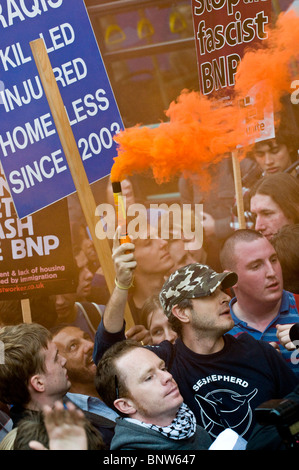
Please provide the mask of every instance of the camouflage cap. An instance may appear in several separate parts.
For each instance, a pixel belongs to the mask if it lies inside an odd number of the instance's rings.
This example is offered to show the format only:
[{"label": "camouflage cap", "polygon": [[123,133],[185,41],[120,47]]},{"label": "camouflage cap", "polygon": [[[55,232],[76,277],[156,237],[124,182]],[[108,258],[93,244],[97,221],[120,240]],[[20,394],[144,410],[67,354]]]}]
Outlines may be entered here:
[{"label": "camouflage cap", "polygon": [[232,272],[217,273],[208,266],[196,263],[194,263],[183,267],[172,273],[168,279],[164,284],[160,292],[159,296],[162,307],[166,315],[169,316],[172,310],[172,307],[177,304],[182,300],[187,298],[192,299],[204,297],[211,295],[220,285],[225,289],[231,287],[236,284],[238,277],[236,273]]}]

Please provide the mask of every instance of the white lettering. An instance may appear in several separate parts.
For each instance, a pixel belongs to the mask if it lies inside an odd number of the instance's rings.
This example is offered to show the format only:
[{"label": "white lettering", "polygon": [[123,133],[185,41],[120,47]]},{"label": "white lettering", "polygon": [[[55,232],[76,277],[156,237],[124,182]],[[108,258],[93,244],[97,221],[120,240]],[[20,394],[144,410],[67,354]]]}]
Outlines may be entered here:
[{"label": "white lettering", "polygon": [[0,23],[3,28],[6,28],[13,25],[17,21],[15,20],[23,21],[27,18],[31,19],[36,17],[41,14],[48,11],[48,6],[54,9],[58,8],[63,4],[63,0],[19,0],[19,6],[17,5],[15,0],[3,0],[2,4],[6,1],[7,8],[7,12],[5,17],[3,10],[3,6],[0,4]]}]

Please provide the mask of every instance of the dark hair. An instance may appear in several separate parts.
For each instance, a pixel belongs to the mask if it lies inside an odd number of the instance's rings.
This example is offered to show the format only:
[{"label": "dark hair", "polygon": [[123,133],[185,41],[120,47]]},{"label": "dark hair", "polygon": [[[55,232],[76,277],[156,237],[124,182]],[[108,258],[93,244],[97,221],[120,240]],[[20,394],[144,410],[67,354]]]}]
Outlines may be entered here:
[{"label": "dark hair", "polygon": [[45,373],[45,356],[42,349],[47,349],[52,337],[49,331],[44,327],[35,323],[29,324],[24,323],[12,326],[6,326],[0,329],[0,340],[4,348],[5,363],[0,365],[0,400],[5,403],[10,404],[26,405],[31,399],[28,387],[29,380],[35,373]]},{"label": "dark hair", "polygon": [[[170,325],[173,330],[173,331],[177,333],[178,337],[182,338],[182,330],[183,332],[182,326],[182,322],[172,313],[171,312],[168,316],[168,320]],[[182,310],[187,309],[187,308],[191,310],[193,309],[193,306],[192,299],[187,298],[187,299],[180,300],[177,304],[179,309]]]},{"label": "dark hair", "polygon": [[221,265],[223,270],[230,270],[234,271],[236,263],[235,252],[235,245],[239,242],[248,242],[248,243],[253,241],[265,237],[261,233],[251,229],[239,229],[232,233],[225,241],[222,248],[219,256]]},{"label": "dark hair", "polygon": [[160,305],[159,293],[156,293],[147,298],[142,307],[141,312],[141,317],[140,315],[141,320],[141,324],[145,326],[148,330],[148,323],[149,315],[157,310],[161,308],[163,311],[161,304]]},{"label": "dark hair", "polygon": [[283,227],[272,237],[271,242],[278,256],[282,270],[284,289],[296,294],[299,294],[299,253],[298,249],[299,243],[299,223],[294,225],[288,225]]},{"label": "dark hair", "polygon": [[282,172],[271,175],[268,175],[262,178],[252,188],[249,195],[250,199],[257,194],[270,196],[275,203],[280,207],[286,217],[295,223],[299,223],[299,182],[294,176]]},{"label": "dark hair", "polygon": [[104,354],[98,364],[97,367],[95,379],[95,386],[98,393],[106,405],[119,413],[119,411],[114,406],[114,402],[117,397],[116,388],[118,388],[118,393],[119,397],[126,397],[130,396],[125,382],[124,373],[117,368],[116,363],[117,360],[133,349],[143,347],[140,343],[132,340],[125,340],[116,343],[109,348]]}]

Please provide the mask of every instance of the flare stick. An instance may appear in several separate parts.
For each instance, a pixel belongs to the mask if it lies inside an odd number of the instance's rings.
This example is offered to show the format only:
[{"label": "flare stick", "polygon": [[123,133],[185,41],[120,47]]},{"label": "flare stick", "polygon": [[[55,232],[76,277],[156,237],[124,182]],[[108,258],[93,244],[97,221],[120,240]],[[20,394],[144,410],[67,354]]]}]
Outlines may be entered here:
[{"label": "flare stick", "polygon": [[129,242],[131,242],[131,240],[129,236],[127,231],[126,214],[126,207],[124,198],[122,194],[121,187],[121,183],[119,182],[112,182],[113,195],[116,211],[118,226],[122,227],[121,228],[120,241],[121,244]]},{"label": "flare stick", "polygon": [[232,159],[234,179],[237,208],[238,220],[240,229],[245,229],[246,227],[245,221],[244,206],[243,196],[242,189],[242,184],[240,164],[238,157],[236,152],[232,152]]}]

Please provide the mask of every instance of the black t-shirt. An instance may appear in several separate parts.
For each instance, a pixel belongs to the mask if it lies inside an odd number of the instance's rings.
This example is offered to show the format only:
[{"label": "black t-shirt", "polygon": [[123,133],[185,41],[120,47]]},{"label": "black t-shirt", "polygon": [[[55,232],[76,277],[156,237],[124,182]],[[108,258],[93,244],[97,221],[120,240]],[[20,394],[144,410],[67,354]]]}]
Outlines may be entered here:
[{"label": "black t-shirt", "polygon": [[[178,385],[185,402],[195,414],[197,423],[209,432],[210,436],[214,438],[226,428],[230,428],[247,440],[255,424],[254,409],[266,400],[277,398],[282,398],[292,391],[298,385],[298,379],[276,350],[268,343],[254,339],[249,335],[245,333],[236,338],[228,334],[224,336],[225,346],[220,352],[209,355],[197,354],[185,346],[181,339],[177,340],[175,344],[165,341],[156,346],[146,346],[163,359]],[[103,353],[111,344],[124,338],[124,331],[111,335],[105,332],[102,322],[96,334],[94,359],[97,363]]]}]

